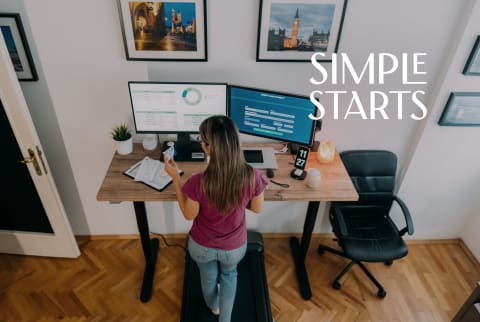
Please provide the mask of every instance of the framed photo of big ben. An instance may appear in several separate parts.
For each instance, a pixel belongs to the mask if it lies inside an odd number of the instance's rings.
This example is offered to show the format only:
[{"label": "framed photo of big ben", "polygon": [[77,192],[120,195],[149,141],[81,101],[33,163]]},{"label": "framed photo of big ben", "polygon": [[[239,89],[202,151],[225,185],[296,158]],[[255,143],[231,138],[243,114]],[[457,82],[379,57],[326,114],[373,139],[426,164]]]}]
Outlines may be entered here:
[{"label": "framed photo of big ben", "polygon": [[347,4],[347,0],[303,0],[299,1],[289,0],[260,0],[256,61],[265,61],[304,62],[310,61],[312,53],[321,52],[324,59],[316,61],[331,61],[331,54],[337,52]]}]

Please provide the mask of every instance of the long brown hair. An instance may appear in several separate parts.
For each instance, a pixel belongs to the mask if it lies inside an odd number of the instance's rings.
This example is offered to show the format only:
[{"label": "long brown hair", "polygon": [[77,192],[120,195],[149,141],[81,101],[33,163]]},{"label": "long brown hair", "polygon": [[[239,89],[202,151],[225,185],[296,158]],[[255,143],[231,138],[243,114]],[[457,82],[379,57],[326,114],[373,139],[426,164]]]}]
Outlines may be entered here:
[{"label": "long brown hair", "polygon": [[229,118],[225,116],[213,116],[204,120],[201,124],[199,130],[202,141],[210,147],[210,160],[202,179],[202,188],[208,200],[220,212],[225,214],[237,206],[238,206],[242,198],[244,187],[248,184],[253,186],[253,169],[246,163],[242,152],[240,148],[240,141],[237,129],[235,123]]}]

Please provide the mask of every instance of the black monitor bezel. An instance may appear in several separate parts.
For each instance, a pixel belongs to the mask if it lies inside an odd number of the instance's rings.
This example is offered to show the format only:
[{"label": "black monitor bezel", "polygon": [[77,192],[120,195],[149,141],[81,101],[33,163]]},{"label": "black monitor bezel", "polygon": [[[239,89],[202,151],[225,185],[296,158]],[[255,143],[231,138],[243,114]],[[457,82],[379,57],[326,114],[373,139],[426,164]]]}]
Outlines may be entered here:
[{"label": "black monitor bezel", "polygon": [[191,133],[193,134],[198,133],[198,130],[194,131],[175,130],[173,131],[138,131],[135,116],[132,98],[131,93],[131,89],[130,84],[181,84],[185,85],[189,84],[196,85],[221,85],[225,86],[226,91],[225,92],[226,97],[225,102],[225,106],[224,115],[228,116],[228,84],[220,82],[177,82],[169,81],[171,82],[159,81],[128,81],[128,87],[130,102],[131,110],[136,133],[141,134],[164,134],[187,133]]},{"label": "black monitor bezel", "polygon": [[[255,91],[270,94],[300,98],[310,100],[308,96],[290,93],[277,91],[266,89],[245,86],[229,84],[228,83],[227,94],[228,116],[231,117],[231,88],[236,88]],[[291,140],[282,140],[277,137],[270,136],[266,135],[262,135],[257,133],[252,133],[238,129],[240,133],[246,134],[258,137],[261,137],[283,142],[288,142],[306,146],[311,146],[313,145],[315,129],[316,129],[316,121],[312,119],[312,126],[309,137],[309,143]],[[312,103],[313,110],[312,111],[312,115],[316,116],[317,110],[316,106]]]}]

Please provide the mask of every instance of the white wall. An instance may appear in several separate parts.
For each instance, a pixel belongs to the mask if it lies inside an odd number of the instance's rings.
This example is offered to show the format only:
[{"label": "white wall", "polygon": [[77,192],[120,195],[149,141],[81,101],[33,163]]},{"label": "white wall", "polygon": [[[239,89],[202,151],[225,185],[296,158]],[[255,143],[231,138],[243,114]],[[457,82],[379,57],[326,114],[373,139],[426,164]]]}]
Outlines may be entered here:
[{"label": "white wall", "polygon": [[[36,63],[42,67],[47,88],[43,94],[50,97],[74,177],[85,218],[71,220],[75,234],[120,234],[137,232],[132,206],[127,203],[113,205],[96,201],[95,197],[114,151],[108,132],[112,125],[131,118],[127,87],[128,80],[203,81],[220,81],[304,94],[318,88],[307,82],[315,73],[315,69],[308,63],[279,63],[255,62],[258,13],[258,1],[208,0],[208,62],[140,62],[126,61],[117,10],[116,1],[24,0],[25,12],[31,31],[30,41],[34,40],[38,54]],[[403,52],[424,52],[428,54],[426,66],[428,85],[414,87],[428,92],[427,101],[436,101],[430,95],[441,70],[468,1],[432,0],[413,1],[349,0],[340,42],[339,51],[348,53],[355,66],[361,66],[369,53],[389,52],[398,56]],[[354,148],[383,148],[392,150],[399,155],[402,170],[421,123],[411,120],[365,121],[354,118],[336,121],[326,118],[321,137],[334,139],[339,150]],[[267,203],[265,214],[260,216],[248,215],[248,226],[264,232],[296,232],[302,229],[306,203]],[[186,232],[191,224],[184,221],[173,203],[147,203],[152,230],[162,232]],[[418,236],[428,236],[430,228],[421,218],[439,211],[434,203],[431,212],[413,212]],[[356,86],[324,85],[321,90],[336,89],[359,90],[363,100],[372,88],[365,84]],[[380,89],[384,91],[406,89],[396,77]],[[445,215],[445,226],[455,226],[459,218]],[[319,219],[316,231],[328,231],[325,217]],[[410,200],[409,206],[417,211],[420,200]],[[14,4],[15,0],[0,0],[0,6]],[[411,104],[405,104],[404,109],[408,114],[415,110]],[[424,147],[442,143],[444,137],[436,139],[432,136],[433,143]],[[77,191],[67,189],[65,199],[75,195]],[[460,229],[451,229],[451,236],[459,236]],[[41,118],[41,126],[48,127],[50,121]],[[58,164],[58,172],[70,166]],[[461,197],[463,190],[454,196],[455,201]],[[50,145],[48,136],[43,143]],[[438,186],[430,186],[426,188],[435,190]]]},{"label": "white wall", "polygon": [[146,65],[142,63],[129,62],[125,60],[116,5],[116,1],[24,1],[39,56],[37,63],[43,67],[45,77],[73,172],[85,214],[83,226],[72,221],[74,234],[119,234],[136,232],[136,225],[131,204],[112,205],[96,202],[96,195],[114,151],[114,146],[109,137],[111,126],[130,119],[130,109],[127,88],[128,79],[146,79]]},{"label": "white wall", "polygon": [[[475,208],[471,210],[470,216],[466,223],[463,231],[461,236],[465,243],[472,252],[475,257],[480,261],[480,239],[479,235],[480,219],[480,211],[479,213],[480,205],[480,200],[477,199],[477,204]],[[478,185],[476,191],[480,191],[480,187]]]},{"label": "white wall", "polygon": [[476,1],[469,1],[465,8],[461,24],[457,28],[457,35],[451,42],[451,49],[442,72],[442,76],[437,88],[433,91],[434,97],[430,117],[426,121],[423,129],[416,134],[418,144],[413,152],[413,156],[408,166],[405,170],[406,174],[399,193],[404,197],[412,212],[416,214],[417,238],[426,238],[430,239],[462,237],[475,256],[480,260],[480,238],[478,231],[480,220],[479,212],[480,206],[478,198],[480,191],[480,151],[478,147],[479,127],[439,127],[437,123],[451,92],[478,92],[480,85],[480,77],[462,75],[462,71],[475,40],[480,33],[480,3]]},{"label": "white wall", "polygon": [[28,43],[39,78],[39,80],[34,82],[20,82],[28,106],[45,154],[50,168],[55,170],[52,175],[56,183],[59,194],[61,198],[68,217],[74,227],[83,227],[85,231],[89,231],[86,222],[86,216],[80,198],[78,189],[69,160],[56,114],[50,95],[38,54],[34,37],[32,36],[30,22],[22,1],[0,0],[1,13],[19,13],[26,35]]}]

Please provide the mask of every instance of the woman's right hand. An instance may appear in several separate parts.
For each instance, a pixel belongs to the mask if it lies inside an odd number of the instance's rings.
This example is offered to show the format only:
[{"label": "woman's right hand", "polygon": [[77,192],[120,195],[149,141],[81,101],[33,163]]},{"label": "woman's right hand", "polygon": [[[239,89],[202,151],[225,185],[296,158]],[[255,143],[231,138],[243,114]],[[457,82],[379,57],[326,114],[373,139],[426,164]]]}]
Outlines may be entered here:
[{"label": "woman's right hand", "polygon": [[180,176],[179,175],[179,170],[178,166],[174,160],[172,159],[169,160],[165,153],[163,153],[164,159],[165,168],[164,168],[166,173],[174,180],[178,180]]}]

